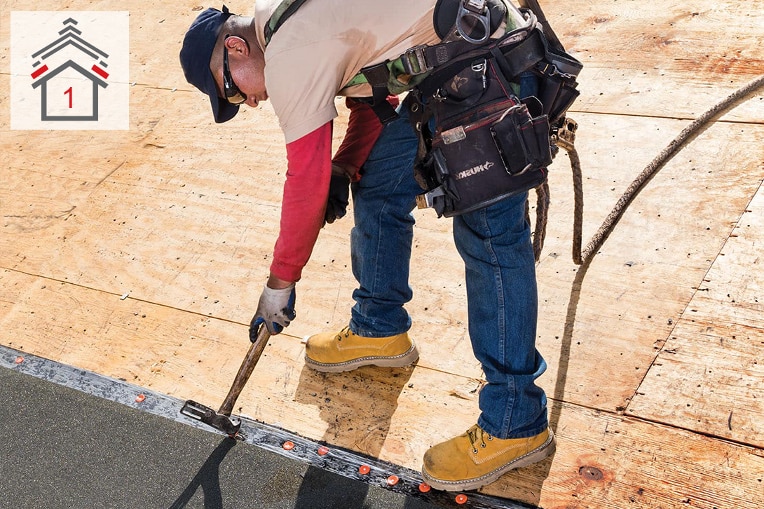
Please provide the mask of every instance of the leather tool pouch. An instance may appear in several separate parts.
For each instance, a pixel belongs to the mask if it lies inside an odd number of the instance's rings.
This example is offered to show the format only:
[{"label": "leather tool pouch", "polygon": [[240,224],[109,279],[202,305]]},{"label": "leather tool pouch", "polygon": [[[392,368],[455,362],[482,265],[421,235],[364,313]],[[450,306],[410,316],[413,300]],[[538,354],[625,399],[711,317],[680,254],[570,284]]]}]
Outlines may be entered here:
[{"label": "leather tool pouch", "polygon": [[482,208],[505,198],[538,186],[546,179],[546,167],[552,162],[549,121],[537,99],[531,96],[523,103],[509,88],[509,84],[498,76],[496,66],[490,59],[483,58],[474,61],[445,84],[438,92],[430,107],[434,114],[435,129],[426,154],[416,165],[415,173],[420,184],[427,192],[417,198],[419,208],[434,207],[439,216],[449,217]]},{"label": "leather tool pouch", "polygon": [[[437,69],[410,93],[406,100],[412,124],[419,134],[420,144],[414,170],[416,179],[425,192],[416,198],[419,208],[433,207],[439,216],[452,216],[480,209],[508,197],[539,186],[548,177],[546,170],[557,150],[552,141],[557,130],[564,122],[566,112],[578,95],[576,78],[582,67],[578,61],[563,51],[551,50],[542,31],[536,27],[532,13],[523,11],[530,21],[527,26],[505,36],[471,48],[463,55]],[[527,97],[519,98],[521,77],[530,77],[537,86]]]}]

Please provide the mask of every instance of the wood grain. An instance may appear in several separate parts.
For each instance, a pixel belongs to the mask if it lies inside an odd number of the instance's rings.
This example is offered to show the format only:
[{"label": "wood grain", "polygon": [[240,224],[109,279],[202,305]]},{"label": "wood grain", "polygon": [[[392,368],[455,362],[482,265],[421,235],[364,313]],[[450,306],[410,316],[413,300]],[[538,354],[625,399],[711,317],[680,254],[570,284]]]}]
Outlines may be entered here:
[{"label": "wood grain", "polygon": [[[248,346],[247,328],[267,273],[277,231],[286,160],[283,137],[270,104],[242,111],[233,122],[213,124],[207,100],[186,83],[174,57],[199,6],[188,1],[155,3],[130,11],[131,115],[129,131],[10,131],[9,10],[125,10],[119,1],[9,1],[0,21],[0,122],[0,344],[215,407],[224,399]],[[545,251],[537,268],[540,303],[538,346],[550,366],[539,380],[550,398],[550,419],[560,441],[554,458],[506,476],[483,491],[547,508],[661,507],[754,508],[764,506],[764,394],[761,253],[764,201],[764,94],[757,94],[730,111],[679,152],[642,190],[586,271],[571,263],[573,197],[568,157],[561,153],[550,169],[551,206]],[[323,229],[298,288],[298,318],[282,335],[272,338],[233,412],[416,469],[427,447],[461,432],[475,422],[482,374],[469,345],[462,263],[453,246],[450,220],[437,219],[431,210],[417,211],[411,267],[414,298],[408,306],[421,356],[417,366],[401,370],[367,368],[334,376],[304,368],[302,337],[320,330],[338,329],[347,323],[354,281],[350,270],[349,237],[352,215]],[[580,125],[576,141],[584,172],[584,241],[589,239],[634,177],[691,121],[717,101],[764,72],[760,50],[764,13],[757,0],[640,3],[632,0],[542,2],[561,40],[584,64],[580,97],[570,114]],[[338,146],[346,126],[347,112],[338,98],[333,145]],[[251,13],[250,2],[227,3],[233,12]]]}]

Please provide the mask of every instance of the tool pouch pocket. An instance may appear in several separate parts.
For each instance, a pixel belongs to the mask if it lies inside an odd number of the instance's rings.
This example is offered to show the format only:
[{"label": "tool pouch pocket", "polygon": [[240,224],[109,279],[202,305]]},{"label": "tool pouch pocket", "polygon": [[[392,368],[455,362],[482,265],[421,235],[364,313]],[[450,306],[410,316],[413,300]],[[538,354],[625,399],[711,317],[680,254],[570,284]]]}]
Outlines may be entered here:
[{"label": "tool pouch pocket", "polygon": [[426,192],[417,198],[419,208],[433,207],[439,216],[449,217],[486,207],[500,200],[536,187],[544,181],[547,175],[546,168],[552,162],[548,116],[542,113],[542,106],[534,96],[523,102],[500,86],[489,72],[477,82],[481,85],[476,87],[473,73],[481,66],[473,64],[455,78],[455,83],[461,83],[457,91],[467,94],[460,97],[452,91],[451,95],[433,104],[436,128],[429,151],[419,164],[420,184],[425,183]]},{"label": "tool pouch pocket", "polygon": [[566,54],[562,55],[547,51],[546,55],[549,61],[538,67],[544,71],[537,71],[540,77],[539,82],[538,98],[544,106],[544,110],[550,120],[550,124],[554,126],[560,124],[569,107],[574,103],[580,93],[577,87],[576,78],[582,68],[580,62]]},{"label": "tool pouch pocket", "polygon": [[515,176],[535,168],[544,168],[552,163],[552,159],[549,132],[550,128],[547,115],[541,114],[541,104],[533,97],[529,97],[520,104],[505,110],[499,118],[491,124],[489,130],[500,155],[505,169],[508,174]]}]

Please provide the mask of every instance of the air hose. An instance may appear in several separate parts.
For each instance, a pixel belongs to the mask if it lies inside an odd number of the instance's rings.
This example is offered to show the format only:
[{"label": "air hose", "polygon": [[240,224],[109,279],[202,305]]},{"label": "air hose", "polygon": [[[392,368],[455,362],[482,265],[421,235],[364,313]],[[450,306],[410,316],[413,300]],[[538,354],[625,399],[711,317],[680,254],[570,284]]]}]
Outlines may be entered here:
[{"label": "air hose", "polygon": [[[628,187],[585,248],[582,251],[583,197],[581,164],[574,144],[576,125],[574,121],[567,119],[554,140],[557,145],[567,151],[571,164],[574,192],[574,227],[572,252],[573,262],[578,265],[585,265],[589,264],[622,216],[629,205],[654,175],[690,141],[706,129],[722,115],[748,98],[754,93],[764,86],[764,74],[720,101],[682,130],[641,172]],[[534,239],[534,253],[538,262],[544,241],[549,201],[549,188],[546,182],[536,188],[537,198],[537,209]]]}]

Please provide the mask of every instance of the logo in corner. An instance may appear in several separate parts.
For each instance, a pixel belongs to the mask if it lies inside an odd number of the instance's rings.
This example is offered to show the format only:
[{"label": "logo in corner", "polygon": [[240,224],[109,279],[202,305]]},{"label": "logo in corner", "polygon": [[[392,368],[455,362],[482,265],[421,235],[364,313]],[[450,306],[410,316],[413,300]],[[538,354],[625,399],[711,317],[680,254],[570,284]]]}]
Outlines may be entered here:
[{"label": "logo in corner", "polygon": [[[13,12],[11,18],[12,94],[11,109],[11,129],[80,129],[97,130],[129,128],[129,33],[127,12],[63,12],[31,11],[27,12]],[[39,27],[36,38],[22,37],[22,33],[28,33],[29,26]]]}]

